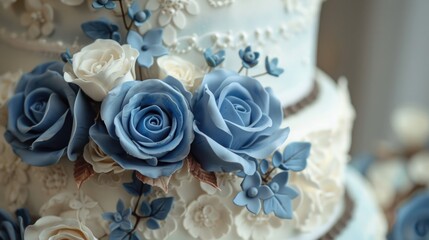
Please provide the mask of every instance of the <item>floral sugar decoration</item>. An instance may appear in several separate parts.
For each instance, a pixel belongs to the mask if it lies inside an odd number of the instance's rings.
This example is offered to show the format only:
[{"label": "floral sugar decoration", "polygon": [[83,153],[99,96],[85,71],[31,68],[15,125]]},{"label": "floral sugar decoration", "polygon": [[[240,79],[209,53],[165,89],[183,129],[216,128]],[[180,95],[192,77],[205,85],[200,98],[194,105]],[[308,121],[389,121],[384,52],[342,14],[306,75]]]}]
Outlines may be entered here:
[{"label": "floral sugar decoration", "polygon": [[[60,56],[63,62],[44,63],[22,76],[8,104],[8,120],[5,138],[22,161],[33,166],[56,165],[62,158],[74,161],[74,177],[78,187],[94,176],[101,174],[117,179],[132,175],[132,180],[122,184],[128,196],[119,196],[115,210],[106,208],[101,217],[110,224],[105,235],[90,228],[83,217],[42,216],[31,226],[24,211],[17,212],[18,222],[0,210],[0,221],[7,222],[0,227],[0,239],[34,239],[41,234],[53,239],[66,238],[65,229],[72,231],[75,238],[95,239],[106,235],[110,239],[142,239],[144,230],[155,230],[164,226],[174,203],[173,198],[168,196],[169,181],[183,181],[176,173],[213,187],[212,195],[223,181],[218,179],[222,174],[232,179],[242,178],[241,190],[230,188],[235,197],[230,199],[237,205],[245,207],[253,214],[263,213],[282,219],[292,219],[292,202],[299,193],[288,184],[289,175],[305,168],[311,145],[304,142],[289,143],[280,154],[279,149],[287,139],[290,129],[281,127],[283,119],[282,106],[271,88],[262,86],[257,77],[264,75],[279,77],[283,72],[277,58],[265,58],[265,72],[252,76],[248,75],[260,63],[261,53],[253,50],[250,45],[240,50],[237,57],[243,63],[239,71],[222,68],[226,56],[225,50],[206,48],[199,61],[208,64],[205,68],[193,62],[169,54],[163,42],[163,28],[142,28],[151,16],[158,1],[152,1],[145,10],[136,2],[94,0],[91,5],[98,11],[121,10],[122,26],[104,19],[95,19],[83,24],[81,29],[93,42],[79,49],[67,50]],[[189,207],[188,211],[201,219],[184,216],[184,226],[194,238],[222,237],[226,233],[213,228],[207,230],[195,229],[195,225],[220,227],[227,232],[233,223],[232,215],[229,210],[221,206],[223,200],[218,196],[201,195]],[[196,12],[192,0],[185,6],[188,12]],[[137,200],[130,206],[124,201],[129,195]],[[157,195],[153,188],[161,188],[165,195]],[[139,29],[148,29],[140,35]],[[211,204],[218,206],[202,206]]]}]

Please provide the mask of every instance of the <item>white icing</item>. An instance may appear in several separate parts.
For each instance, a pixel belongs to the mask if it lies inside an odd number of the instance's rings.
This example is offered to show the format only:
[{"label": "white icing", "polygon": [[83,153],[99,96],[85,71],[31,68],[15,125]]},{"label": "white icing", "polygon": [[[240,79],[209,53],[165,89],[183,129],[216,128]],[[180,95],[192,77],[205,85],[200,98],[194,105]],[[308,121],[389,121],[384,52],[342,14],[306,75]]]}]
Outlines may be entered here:
[{"label": "white icing", "polygon": [[16,209],[24,206],[28,198],[28,190],[27,186],[29,181],[28,172],[30,168],[27,164],[23,163],[14,153],[11,147],[5,140],[3,136],[5,132],[5,128],[2,126],[0,126],[0,154],[1,158],[0,163],[0,183],[4,188],[0,198],[0,202],[4,202],[8,210],[15,211]]}]

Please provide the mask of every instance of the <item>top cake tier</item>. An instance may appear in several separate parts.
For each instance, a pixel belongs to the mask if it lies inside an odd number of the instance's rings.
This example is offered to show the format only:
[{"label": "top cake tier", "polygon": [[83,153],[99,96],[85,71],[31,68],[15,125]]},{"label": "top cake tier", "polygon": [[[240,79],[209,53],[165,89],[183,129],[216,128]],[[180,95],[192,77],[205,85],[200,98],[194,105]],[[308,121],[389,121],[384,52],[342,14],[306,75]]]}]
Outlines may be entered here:
[{"label": "top cake tier", "polygon": [[[142,34],[149,28],[160,27],[164,28],[164,43],[169,47],[170,52],[204,68],[202,52],[209,47],[214,50],[225,49],[227,57],[224,66],[234,70],[240,69],[241,63],[239,57],[230,57],[237,55],[239,49],[251,45],[254,50],[262,52],[260,61],[264,61],[266,56],[279,58],[279,64],[286,72],[278,78],[260,77],[263,85],[272,87],[284,106],[291,105],[309,94],[313,86],[316,67],[316,45],[318,26],[318,19],[321,0],[271,0],[267,1],[255,0],[140,0],[140,6],[151,11],[151,18],[139,29]],[[113,13],[120,10],[119,5],[113,12],[102,9],[94,11],[90,6],[91,0],[27,0],[23,1],[10,0],[3,3],[5,8],[0,10],[0,51],[18,61],[10,61],[0,66],[0,73],[20,69],[29,70],[42,59],[53,58],[58,59],[58,54],[67,48],[76,49],[88,42],[80,27],[80,23],[105,17],[118,24],[122,24],[121,19]],[[249,74],[251,76],[264,72],[264,64],[260,64],[257,68],[250,69]],[[32,52],[46,53],[41,55]]]}]

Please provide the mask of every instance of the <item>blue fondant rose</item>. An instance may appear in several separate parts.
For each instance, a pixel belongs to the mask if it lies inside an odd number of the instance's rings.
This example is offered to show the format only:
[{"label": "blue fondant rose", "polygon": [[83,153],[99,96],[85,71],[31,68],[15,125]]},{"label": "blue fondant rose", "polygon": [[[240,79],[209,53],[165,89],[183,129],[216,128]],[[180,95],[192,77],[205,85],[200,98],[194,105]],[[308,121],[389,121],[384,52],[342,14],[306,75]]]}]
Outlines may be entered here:
[{"label": "blue fondant rose", "polygon": [[429,238],[429,193],[427,191],[416,196],[408,202],[403,205],[397,212],[396,221],[390,234],[388,238],[390,240],[395,240],[410,239],[421,240]]},{"label": "blue fondant rose", "polygon": [[70,160],[75,160],[81,152],[89,139],[89,127],[93,124],[95,114],[86,96],[76,85],[65,82],[63,78],[63,64],[58,62],[50,62],[38,66],[31,72],[23,75],[18,84],[14,96],[9,100],[8,107],[8,124],[5,136],[6,140],[10,143],[15,153],[21,157],[23,161],[30,165],[43,166],[54,164],[66,153]]},{"label": "blue fondant rose", "polygon": [[190,145],[194,137],[192,127],[193,115],[190,110],[189,102],[191,97],[190,93],[186,91],[181,83],[172,77],[168,77],[163,81],[154,79],[142,81],[132,81],[124,83],[113,89],[103,101],[101,108],[101,118],[104,122],[99,122],[91,128],[90,135],[103,151],[114,159],[123,169],[135,170],[148,177],[155,178],[162,176],[168,176],[183,166],[183,161],[190,151]]},{"label": "blue fondant rose", "polygon": [[290,129],[279,129],[283,118],[281,103],[273,94],[271,88],[263,88],[257,80],[245,76],[241,76],[234,72],[221,69],[213,71],[205,76],[201,85],[194,97],[193,101],[195,141],[192,146],[192,152],[201,164],[203,168],[209,171],[229,171],[243,170],[246,174],[251,175],[256,171],[256,164],[252,159],[262,159],[273,153],[277,147],[285,141]]},{"label": "blue fondant rose", "polygon": [[0,240],[24,240],[24,230],[31,222],[29,211],[26,209],[21,208],[15,211],[16,219],[9,214],[9,213],[2,209],[0,209]]}]

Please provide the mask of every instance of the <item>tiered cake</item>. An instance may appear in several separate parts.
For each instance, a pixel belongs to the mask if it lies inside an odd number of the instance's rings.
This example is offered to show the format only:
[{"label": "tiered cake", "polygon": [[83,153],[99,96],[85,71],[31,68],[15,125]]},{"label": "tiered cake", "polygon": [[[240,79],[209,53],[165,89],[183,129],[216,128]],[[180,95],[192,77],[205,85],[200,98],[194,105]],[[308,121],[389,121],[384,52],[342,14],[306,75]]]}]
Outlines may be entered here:
[{"label": "tiered cake", "polygon": [[[23,207],[28,209],[34,221],[21,232],[16,222],[12,231],[25,233],[25,239],[47,239],[52,236],[69,239],[291,239],[343,238],[376,239],[385,236],[385,224],[373,202],[371,193],[357,174],[347,168],[354,111],[350,103],[346,80],[342,79],[336,84],[316,67],[316,46],[320,0],[181,0],[141,0],[137,1],[85,0],[5,0],[1,11],[0,50],[4,56],[0,69],[1,76],[2,138],[0,142],[0,206],[12,212]],[[56,121],[45,120],[65,107],[56,103],[63,92],[69,109]],[[40,64],[49,60],[61,61],[60,53],[66,63]],[[0,239],[9,234],[6,227],[0,227]],[[40,133],[40,125],[48,125],[45,132]],[[50,97],[44,98],[46,90]]]}]

